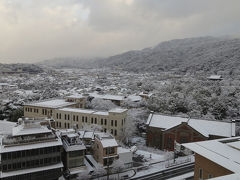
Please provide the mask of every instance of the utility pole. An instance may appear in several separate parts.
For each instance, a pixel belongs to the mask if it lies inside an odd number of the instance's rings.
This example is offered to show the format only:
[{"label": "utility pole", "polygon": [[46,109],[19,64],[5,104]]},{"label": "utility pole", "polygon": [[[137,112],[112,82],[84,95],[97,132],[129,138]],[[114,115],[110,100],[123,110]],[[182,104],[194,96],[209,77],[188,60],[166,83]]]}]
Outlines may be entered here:
[{"label": "utility pole", "polygon": [[109,148],[108,146],[106,150],[107,152],[107,180],[109,180]]}]

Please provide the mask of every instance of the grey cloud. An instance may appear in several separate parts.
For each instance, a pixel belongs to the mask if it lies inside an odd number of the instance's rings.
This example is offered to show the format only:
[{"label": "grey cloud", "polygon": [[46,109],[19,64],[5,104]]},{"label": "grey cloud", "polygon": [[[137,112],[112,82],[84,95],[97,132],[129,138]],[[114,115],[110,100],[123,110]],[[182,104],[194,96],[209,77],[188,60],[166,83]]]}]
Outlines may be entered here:
[{"label": "grey cloud", "polygon": [[31,0],[2,0],[0,3],[0,62],[33,62],[48,58],[72,56],[87,57],[107,56],[133,49],[139,49],[155,45],[162,41],[177,38],[181,38],[197,36],[214,35],[240,34],[240,13],[239,9],[240,5],[240,0],[134,0],[50,0],[33,1]]}]

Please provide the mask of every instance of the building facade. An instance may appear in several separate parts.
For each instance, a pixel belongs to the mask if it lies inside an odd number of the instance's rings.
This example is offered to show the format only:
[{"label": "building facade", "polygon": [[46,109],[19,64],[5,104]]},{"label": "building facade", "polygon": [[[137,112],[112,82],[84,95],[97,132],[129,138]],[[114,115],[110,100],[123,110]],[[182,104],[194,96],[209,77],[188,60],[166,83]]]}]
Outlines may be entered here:
[{"label": "building facade", "polygon": [[60,136],[62,140],[63,144],[63,151],[62,158],[64,166],[64,173],[65,177],[69,178],[73,178],[77,176],[77,174],[81,173],[82,172],[87,171],[87,167],[85,165],[84,160],[86,147],[80,139],[79,135],[76,133],[65,131],[61,131]]},{"label": "building facade", "polygon": [[118,158],[118,145],[114,137],[110,135],[105,133],[103,133],[95,135],[95,138],[93,146],[93,156],[96,161],[104,166],[108,166],[112,164],[114,160]]},{"label": "building facade", "polygon": [[0,174],[0,180],[41,180],[43,179],[48,180],[58,179],[62,175],[62,171],[63,165],[61,161],[62,144],[61,140],[52,132],[52,130],[45,126],[41,126],[39,122],[28,120],[20,120],[18,126],[12,128],[12,133],[8,135],[1,136],[0,153],[0,161],[1,165]]},{"label": "building facade", "polygon": [[235,122],[224,122],[204,120],[193,119],[178,117],[154,114],[150,114],[147,123],[147,140],[146,142],[147,146],[158,148],[162,150],[174,151],[175,146],[175,142],[182,144],[183,143],[202,141],[212,139],[235,136]]},{"label": "building facade", "polygon": [[[212,140],[183,144],[184,147],[191,150],[191,151],[195,152],[195,161],[194,178],[195,180],[204,179],[209,179],[219,177],[219,179],[235,179],[234,177],[239,175],[240,171],[240,137],[234,137],[230,138]],[[240,178],[235,178],[238,179]]]},{"label": "building facade", "polygon": [[69,97],[64,100],[51,100],[40,102],[29,104],[24,105],[24,117],[42,118],[44,117],[49,118],[53,118],[55,121],[55,128],[60,129],[67,129],[71,128],[76,127],[77,129],[82,128],[85,126],[93,125],[97,125],[101,127],[103,132],[109,132],[113,135],[118,139],[121,137],[126,120],[127,116],[127,109],[116,108],[106,112],[92,110],[79,108],[80,106],[80,101],[70,99],[74,97]]}]

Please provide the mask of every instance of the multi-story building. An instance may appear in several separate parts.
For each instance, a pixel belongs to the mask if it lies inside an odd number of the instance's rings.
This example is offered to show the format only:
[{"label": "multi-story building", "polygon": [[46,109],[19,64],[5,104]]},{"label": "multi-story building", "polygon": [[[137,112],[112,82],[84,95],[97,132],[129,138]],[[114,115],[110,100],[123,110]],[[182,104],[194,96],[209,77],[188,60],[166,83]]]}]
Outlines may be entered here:
[{"label": "multi-story building", "polygon": [[202,179],[200,180],[213,178],[217,180],[229,179],[233,180],[234,179],[239,179],[240,175],[240,137],[233,137],[229,138],[213,140],[198,142],[183,144],[183,146],[189,149],[195,153],[195,160],[194,179],[197,180]]},{"label": "multi-story building", "polygon": [[74,132],[68,131],[63,131],[65,130],[59,132],[63,143],[63,147],[64,149],[62,159],[63,159],[64,169],[64,175],[69,178],[73,178],[74,177],[78,174],[82,172],[87,171],[87,167],[85,166],[84,159],[86,147],[80,139],[79,134]]},{"label": "multi-story building", "polygon": [[62,108],[60,109],[56,109],[53,117],[56,122],[56,128],[63,129],[70,128],[75,126],[78,128],[83,128],[84,126],[91,125],[97,125],[101,126],[103,131],[106,132],[108,131],[118,139],[122,135],[127,115],[127,109],[113,109],[107,112],[96,111],[87,109],[73,108]]},{"label": "multi-story building", "polygon": [[114,137],[109,134],[105,133],[99,133],[101,134],[96,134],[95,137],[93,147],[93,156],[96,161],[104,166],[108,166],[112,164],[114,160],[118,158],[118,144],[115,139]]},{"label": "multi-story building", "polygon": [[35,118],[41,118],[45,117],[49,118],[53,117],[54,113],[55,110],[59,108],[68,107],[76,107],[79,105],[75,102],[69,102],[63,99],[51,99],[53,100],[49,100],[37,102],[26,104],[24,106],[24,117]]},{"label": "multi-story building", "polygon": [[54,134],[51,129],[45,126],[41,126],[40,123],[35,120],[20,119],[17,126],[12,128],[11,134],[5,135],[0,136],[0,162],[1,166],[0,173],[0,179],[3,180],[43,180],[41,179],[50,180],[57,179],[61,176],[62,172],[63,165],[61,161],[61,157],[62,145],[61,139]]},{"label": "multi-story building", "polygon": [[86,103],[88,96],[83,94],[83,95],[81,94],[77,94],[79,95],[74,95],[68,96],[65,98],[67,102],[73,102],[77,103],[77,107],[80,108],[85,108],[86,104]]},{"label": "multi-story building", "polygon": [[235,136],[235,122],[223,122],[206,120],[186,118],[155,114],[150,114],[147,123],[147,146],[155,147],[162,150],[166,149],[167,150],[173,151],[174,149],[175,142],[182,144],[183,143],[201,141]]},{"label": "multi-story building", "polygon": [[55,128],[62,129],[67,129],[75,127],[77,128],[81,128],[87,125],[97,125],[101,126],[103,131],[106,132],[108,131],[118,139],[122,135],[127,115],[127,109],[116,108],[106,112],[92,110],[79,108],[80,106],[85,107],[83,99],[75,97],[69,96],[64,100],[62,99],[50,100],[34,103],[24,105],[24,117],[30,117],[37,118],[44,117],[53,118],[55,121]]}]

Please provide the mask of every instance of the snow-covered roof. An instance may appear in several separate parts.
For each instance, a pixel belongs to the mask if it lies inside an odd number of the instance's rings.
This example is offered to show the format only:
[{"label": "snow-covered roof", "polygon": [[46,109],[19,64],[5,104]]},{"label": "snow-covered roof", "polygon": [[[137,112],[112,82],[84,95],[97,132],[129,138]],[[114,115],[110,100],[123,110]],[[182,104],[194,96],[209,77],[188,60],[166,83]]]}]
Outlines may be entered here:
[{"label": "snow-covered roof", "polygon": [[9,146],[1,145],[0,148],[0,153],[8,152],[12,152],[17,151],[24,150],[37,149],[47,147],[59,146],[62,145],[62,142],[60,138],[55,138],[57,139],[53,139],[46,141],[40,141],[36,143],[36,142],[25,144],[21,144],[23,145],[18,144],[15,146]]},{"label": "snow-covered roof", "polygon": [[2,120],[0,120],[0,135],[11,134],[12,133],[12,129],[15,125],[16,127],[16,123],[11,122]]},{"label": "snow-covered roof", "polygon": [[109,112],[114,113],[122,113],[127,111],[127,109],[118,108],[114,108],[114,109],[109,110]]},{"label": "snow-covered roof", "polygon": [[196,119],[192,119],[180,117],[163,115],[155,114],[150,114],[147,121],[147,125],[151,127],[155,127],[160,128],[164,130],[168,130],[169,129],[179,125],[184,122],[186,123],[191,127],[206,137],[209,137],[209,135],[215,135],[225,137],[230,137],[235,136],[235,123],[224,122],[216,121],[204,120]]},{"label": "snow-covered roof", "polygon": [[92,113],[98,115],[108,116],[109,114],[109,112],[105,112],[101,111],[103,112],[99,111],[97,112]]},{"label": "snow-covered roof", "polygon": [[19,136],[26,135],[37,134],[50,133],[53,131],[49,129],[45,126],[41,126],[40,124],[36,126],[29,126],[22,124],[20,125],[19,125],[15,127],[12,128],[12,136]]},{"label": "snow-covered roof", "polygon": [[89,95],[95,98],[99,98],[107,100],[111,100],[120,101],[124,100],[126,98],[124,96],[114,95],[108,95],[110,94],[103,95],[95,93],[90,93]]},{"label": "snow-covered roof", "polygon": [[49,100],[38,102],[26,104],[26,106],[42,107],[49,108],[60,108],[76,104],[75,102],[67,102],[63,99],[52,99],[54,100]]},{"label": "snow-covered roof", "polygon": [[154,94],[152,93],[148,93],[143,92],[139,93],[139,96],[145,96],[150,97]]},{"label": "snow-covered roof", "polygon": [[122,147],[118,147],[118,154],[123,153],[131,153],[133,152],[129,149],[124,148]]},{"label": "snow-covered roof", "polygon": [[20,170],[15,171],[1,172],[0,174],[0,178],[4,178],[20,175],[32,173],[36,172],[49,170],[54,169],[62,168],[63,166],[62,162],[60,162],[60,163],[52,165],[40,167],[35,168],[31,168]]},{"label": "snow-covered roof", "polygon": [[103,147],[104,148],[109,147],[113,147],[118,146],[118,144],[114,137],[109,134],[105,133],[100,133],[96,135],[96,137],[101,143]]},{"label": "snow-covered roof", "polygon": [[240,174],[239,173],[235,173],[233,174],[222,176],[220,176],[215,178],[211,178],[211,180],[239,180],[240,178]]},{"label": "snow-covered roof", "polygon": [[80,138],[93,139],[94,135],[94,132],[92,131],[78,131],[80,135]]},{"label": "snow-covered roof", "polygon": [[83,109],[79,108],[62,108],[58,110],[62,111],[71,112],[83,113],[87,114],[91,114],[95,112],[94,110]]},{"label": "snow-covered roof", "polygon": [[126,98],[129,100],[133,102],[137,102],[142,100],[142,97],[140,96],[134,95],[130,95]]},{"label": "snow-covered roof", "polygon": [[212,75],[208,77],[208,79],[215,80],[222,80],[223,79],[221,75]]},{"label": "snow-covered roof", "polygon": [[233,138],[229,138],[213,140],[191,143],[183,144],[185,147],[204,157],[229,170],[235,173],[240,173],[240,149],[236,148],[232,146],[233,141],[234,141],[234,145],[238,147],[240,146],[240,137],[235,137]]},{"label": "snow-covered roof", "polygon": [[69,98],[78,99],[86,97],[81,94],[75,94],[73,95],[68,96],[65,98]]},{"label": "snow-covered roof", "polygon": [[108,111],[109,112],[103,111],[99,111],[88,109],[74,108],[70,108],[66,107],[66,108],[57,109],[60,111],[71,112],[79,113],[88,114],[93,114],[97,115],[108,116],[110,112],[111,113],[122,113],[126,111],[127,111],[127,109],[115,108]]},{"label": "snow-covered roof", "polygon": [[103,148],[110,147],[118,146],[118,144],[115,139],[108,139],[106,138],[105,140],[105,138],[101,140],[101,145],[102,143]]}]

